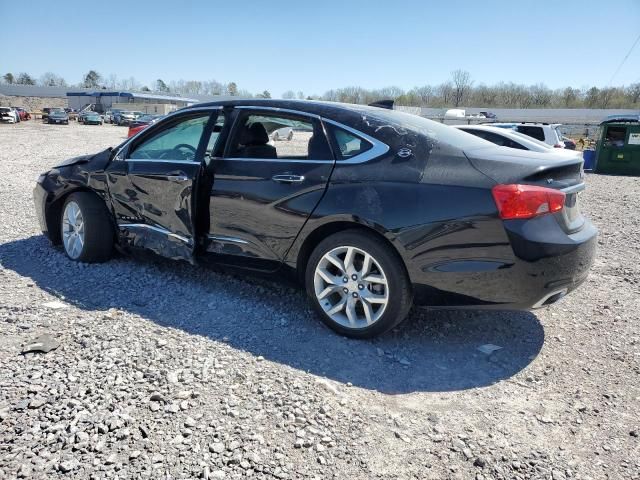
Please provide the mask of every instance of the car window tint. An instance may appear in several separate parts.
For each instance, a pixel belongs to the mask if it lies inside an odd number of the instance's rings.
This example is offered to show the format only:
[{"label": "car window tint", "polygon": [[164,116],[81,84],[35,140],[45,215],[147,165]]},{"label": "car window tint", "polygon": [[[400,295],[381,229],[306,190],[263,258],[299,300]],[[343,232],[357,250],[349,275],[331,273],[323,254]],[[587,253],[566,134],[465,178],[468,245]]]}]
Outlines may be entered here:
[{"label": "car window tint", "polygon": [[261,114],[250,114],[240,117],[230,142],[229,157],[236,158],[321,160],[329,160],[333,157],[321,127],[317,121],[293,115],[272,115],[259,113]]},{"label": "car window tint", "polygon": [[544,132],[542,128],[537,126],[533,126],[519,125],[517,127],[517,131],[524,134],[541,141],[545,140]]},{"label": "car window tint", "polygon": [[205,162],[209,162],[210,158],[219,155],[220,149],[221,151],[218,141],[226,120],[224,112],[220,112],[217,118],[213,128],[210,135],[205,152]]},{"label": "car window tint", "polygon": [[372,148],[372,144],[356,135],[336,126],[331,126],[329,130],[334,144],[334,150],[335,150],[339,160],[349,159]]},{"label": "car window tint", "polygon": [[209,118],[209,114],[200,116],[187,118],[163,130],[136,146],[129,156],[130,159],[166,160],[185,161],[191,161],[195,160],[195,154],[205,126]]}]

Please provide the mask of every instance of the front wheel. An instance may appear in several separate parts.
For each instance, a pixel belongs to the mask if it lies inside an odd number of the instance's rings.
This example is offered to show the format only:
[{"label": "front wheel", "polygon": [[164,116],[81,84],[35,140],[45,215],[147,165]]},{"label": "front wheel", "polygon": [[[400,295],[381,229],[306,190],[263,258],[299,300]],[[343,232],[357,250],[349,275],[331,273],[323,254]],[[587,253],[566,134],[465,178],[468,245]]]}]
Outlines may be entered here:
[{"label": "front wheel", "polygon": [[307,292],[322,321],[328,326],[340,334],[354,338],[371,338],[389,330],[404,320],[412,304],[413,299],[411,285],[401,259],[397,253],[383,241],[371,234],[357,230],[348,230],[330,236],[321,242],[312,253],[306,268],[305,283]]},{"label": "front wheel", "polygon": [[66,255],[72,260],[90,263],[97,262],[103,262],[110,258],[114,242],[114,234],[108,211],[103,201],[93,193],[85,192],[79,192],[70,194],[64,203],[60,225],[63,245]]}]

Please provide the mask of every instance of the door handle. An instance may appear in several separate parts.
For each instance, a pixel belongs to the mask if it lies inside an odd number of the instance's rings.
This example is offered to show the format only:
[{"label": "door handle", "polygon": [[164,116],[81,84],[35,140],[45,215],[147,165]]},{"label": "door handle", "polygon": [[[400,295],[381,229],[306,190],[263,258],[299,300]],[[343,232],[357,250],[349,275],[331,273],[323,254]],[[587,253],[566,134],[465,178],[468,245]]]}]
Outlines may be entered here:
[{"label": "door handle", "polygon": [[167,175],[167,179],[170,181],[178,183],[182,183],[188,181],[189,179],[186,174],[182,173],[177,173],[175,174],[171,174]]},{"label": "door handle", "polygon": [[280,183],[289,183],[287,184],[296,183],[300,183],[304,181],[305,177],[301,175],[285,174],[280,174],[278,175],[274,175],[272,178],[273,181]]}]

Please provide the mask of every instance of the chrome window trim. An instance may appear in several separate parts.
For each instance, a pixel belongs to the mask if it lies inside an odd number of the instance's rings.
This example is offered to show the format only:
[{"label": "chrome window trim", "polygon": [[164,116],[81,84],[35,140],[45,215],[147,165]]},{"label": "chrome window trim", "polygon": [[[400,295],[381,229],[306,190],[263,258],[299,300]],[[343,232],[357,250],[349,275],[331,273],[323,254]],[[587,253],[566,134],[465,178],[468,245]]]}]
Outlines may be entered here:
[{"label": "chrome window trim", "polygon": [[170,163],[189,164],[193,164],[198,165],[202,162],[192,161],[175,160],[147,159],[126,159],[120,161],[129,162],[142,162],[165,163]]},{"label": "chrome window trim", "polygon": [[316,114],[300,111],[290,109],[274,107],[256,106],[247,106],[243,105],[241,106],[236,106],[233,108],[241,110],[262,110],[280,113],[291,114],[305,116],[319,120],[321,120],[321,116]]},{"label": "chrome window trim", "polygon": [[[286,113],[294,115],[306,116],[320,121],[326,137],[328,134],[324,127],[325,122],[347,131],[371,144],[372,148],[364,152],[344,160],[325,160],[267,159],[251,158],[229,157],[223,158],[223,160],[240,161],[264,161],[294,163],[311,163],[324,164],[328,163],[345,164],[358,164],[367,162],[385,154],[391,149],[388,145],[358,130],[343,124],[319,115],[301,111],[276,107],[250,106],[243,105],[234,107],[235,109],[244,110],[260,110],[278,113]],[[329,145],[331,149],[330,141]]]},{"label": "chrome window trim", "polygon": [[[186,114],[189,112],[205,112],[207,111],[212,112],[216,110],[222,110],[224,106],[208,106],[206,107],[199,107],[180,109],[177,110],[168,114],[165,118],[160,121],[164,123],[168,119],[177,116],[181,114]],[[120,153],[138,136],[134,134],[134,136],[126,140],[124,144],[120,147],[116,153],[113,158],[114,161],[129,161],[129,159],[120,158]],[[134,159],[136,160],[149,161],[145,159]],[[155,125],[160,122],[157,122]]]},{"label": "chrome window trim", "polygon": [[391,149],[388,145],[360,131],[330,119],[322,118],[323,121],[347,131],[371,144],[373,148],[347,159],[335,161],[337,165],[346,164],[355,164],[364,163],[374,159],[387,153]]},{"label": "chrome window trim", "polygon": [[249,242],[240,238],[222,235],[207,235],[210,240],[225,242],[229,242],[241,244],[248,244]]},{"label": "chrome window trim", "polygon": [[191,244],[189,239],[181,235],[172,232],[164,228],[146,224],[140,224],[128,223],[126,224],[118,224],[119,228],[140,228],[149,229],[157,232],[162,233],[170,237],[175,238],[187,244]]}]

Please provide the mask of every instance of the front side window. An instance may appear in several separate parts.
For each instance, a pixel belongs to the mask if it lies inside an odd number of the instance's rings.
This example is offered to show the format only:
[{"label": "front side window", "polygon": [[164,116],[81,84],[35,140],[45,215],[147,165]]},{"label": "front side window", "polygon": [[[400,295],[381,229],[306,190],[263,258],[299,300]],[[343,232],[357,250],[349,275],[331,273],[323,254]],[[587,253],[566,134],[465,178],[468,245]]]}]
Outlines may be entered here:
[{"label": "front side window", "polygon": [[194,161],[197,149],[205,127],[209,119],[209,114],[205,114],[194,117],[190,117],[178,120],[176,123],[164,129],[137,145],[129,155],[129,159],[156,160]]},{"label": "front side window", "polygon": [[267,113],[252,113],[239,116],[229,147],[227,157],[236,158],[311,160],[331,160],[333,156],[321,127],[317,121],[303,116],[289,115],[274,115]]},{"label": "front side window", "polygon": [[333,137],[340,159],[349,159],[372,148],[371,143],[349,132],[338,127],[332,127],[331,130]]}]

